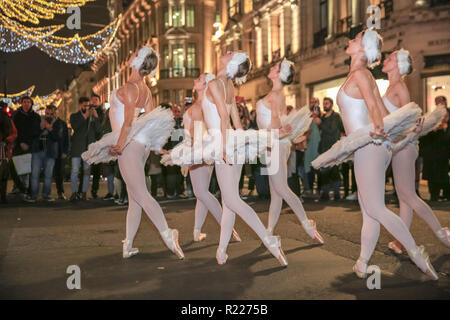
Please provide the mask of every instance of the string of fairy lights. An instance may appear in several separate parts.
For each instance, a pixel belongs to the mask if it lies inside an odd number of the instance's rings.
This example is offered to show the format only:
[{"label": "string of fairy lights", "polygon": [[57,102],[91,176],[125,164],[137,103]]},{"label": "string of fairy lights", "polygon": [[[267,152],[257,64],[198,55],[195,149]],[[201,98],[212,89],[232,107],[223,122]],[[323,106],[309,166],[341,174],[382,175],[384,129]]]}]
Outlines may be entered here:
[{"label": "string of fairy lights", "polygon": [[122,16],[120,15],[108,25],[96,33],[81,37],[77,33],[72,37],[66,37],[56,36],[53,34],[62,29],[64,25],[55,25],[43,27],[28,27],[17,21],[18,20],[23,22],[38,23],[40,19],[52,19],[55,14],[61,14],[66,13],[66,9],[71,6],[82,6],[87,2],[96,0],[62,0],[54,1],[32,0],[2,0],[0,7],[0,51],[7,52],[20,52],[34,46],[59,61],[72,64],[85,64],[95,59],[106,48],[110,46],[116,34],[122,20]]},{"label": "string of fairy lights", "polygon": [[22,22],[28,22],[34,24],[39,24],[40,20],[38,19],[44,19],[49,20],[53,19],[55,14],[65,14],[67,9],[67,8],[76,6],[79,7],[84,6],[87,2],[91,2],[96,0],[55,0],[51,1],[39,0],[2,0],[1,9],[6,16]]}]

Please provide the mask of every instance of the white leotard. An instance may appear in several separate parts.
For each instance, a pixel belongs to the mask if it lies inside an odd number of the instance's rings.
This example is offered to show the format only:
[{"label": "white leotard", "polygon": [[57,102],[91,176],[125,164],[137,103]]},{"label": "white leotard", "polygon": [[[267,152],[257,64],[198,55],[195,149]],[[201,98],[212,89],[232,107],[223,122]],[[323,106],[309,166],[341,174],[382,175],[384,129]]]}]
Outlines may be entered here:
[{"label": "white leotard", "polygon": [[[117,90],[114,90],[111,95],[112,100],[111,103],[111,107],[109,113],[109,114],[112,130],[121,130],[124,120],[125,111],[124,110],[124,105],[119,99],[117,96]],[[135,108],[135,114],[134,118],[136,119],[140,113],[141,109],[139,108]],[[139,87],[135,84],[138,89],[138,94],[135,102],[136,104],[139,98]],[[146,101],[144,105],[144,107],[147,103],[149,95],[147,95]]]},{"label": "white leotard", "polygon": [[258,101],[256,105],[256,110],[257,118],[256,116],[257,124],[259,129],[267,129],[271,128],[271,109],[267,107],[262,99]]},{"label": "white leotard", "polygon": [[400,108],[396,106],[390,102],[386,95],[383,96],[383,101],[385,105],[389,112],[390,113],[391,113],[399,109]]},{"label": "white leotard", "polygon": [[[204,94],[202,105],[202,109],[204,117],[204,120],[206,124],[208,130],[212,130],[213,129],[217,130],[221,130],[221,119],[217,109],[217,106],[208,99],[206,94],[207,90],[208,89],[205,89]],[[226,104],[226,108],[228,115],[229,117],[231,113],[232,104]],[[224,86],[224,92],[226,98],[226,92]],[[224,83],[221,80],[222,84]]]},{"label": "white leotard", "polygon": [[345,93],[343,84],[340,89],[337,96],[337,101],[344,126],[347,135],[353,132],[358,129],[362,128],[371,123],[369,112],[364,99],[357,99],[349,96]]}]

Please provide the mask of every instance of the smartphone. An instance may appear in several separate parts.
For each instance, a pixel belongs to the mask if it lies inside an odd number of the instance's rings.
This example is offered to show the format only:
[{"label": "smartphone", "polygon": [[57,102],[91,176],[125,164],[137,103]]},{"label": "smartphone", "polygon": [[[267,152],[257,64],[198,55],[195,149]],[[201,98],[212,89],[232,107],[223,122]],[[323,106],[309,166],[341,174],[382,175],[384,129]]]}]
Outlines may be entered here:
[{"label": "smartphone", "polygon": [[185,97],[185,105],[187,106],[191,105],[193,100],[192,97]]}]

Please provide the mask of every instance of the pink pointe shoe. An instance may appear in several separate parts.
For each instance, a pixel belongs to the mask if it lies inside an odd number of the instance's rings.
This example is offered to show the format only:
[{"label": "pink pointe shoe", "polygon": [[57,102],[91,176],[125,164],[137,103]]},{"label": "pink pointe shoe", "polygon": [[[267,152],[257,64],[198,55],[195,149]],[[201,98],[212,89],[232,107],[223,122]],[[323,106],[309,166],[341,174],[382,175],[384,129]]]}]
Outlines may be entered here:
[{"label": "pink pointe shoe", "polygon": [[184,259],[184,254],[179,245],[178,240],[178,230],[169,228],[165,231],[160,233],[166,245],[172,252],[176,254],[179,259]]},{"label": "pink pointe shoe", "polygon": [[216,259],[218,264],[221,265],[225,264],[228,258],[228,255],[226,253],[226,249],[222,248],[219,247],[216,252]]},{"label": "pink pointe shoe", "polygon": [[388,248],[395,252],[397,254],[402,254],[403,252],[403,246],[396,240],[388,243]]},{"label": "pink pointe shoe", "polygon": [[[286,257],[281,247],[281,240],[279,236],[275,236],[269,235],[263,239],[264,243],[266,246],[274,256],[278,259],[279,263],[283,266],[287,266],[288,262]],[[276,253],[273,252],[275,251]]]},{"label": "pink pointe shoe", "polygon": [[410,251],[408,251],[408,254],[413,262],[426,274],[434,280],[438,280],[439,278],[437,273],[431,264],[429,257],[423,245],[419,246],[416,246],[416,248]]},{"label": "pink pointe shoe", "polygon": [[445,246],[450,247],[450,230],[446,227],[444,227],[437,231],[436,234],[437,236],[440,240]]},{"label": "pink pointe shoe", "polygon": [[132,248],[132,241],[125,239],[123,241],[122,239],[123,247],[123,258],[126,259],[131,257],[139,253],[139,252],[138,248]]},{"label": "pink pointe shoe", "polygon": [[322,237],[319,233],[316,228],[316,224],[314,220],[310,219],[308,220],[302,221],[301,223],[304,229],[307,233],[313,240],[315,242],[319,244],[324,244],[324,241]]},{"label": "pink pointe shoe", "polygon": [[203,233],[200,232],[200,229],[194,229],[193,236],[195,242],[200,242],[202,241],[206,238],[207,234]]},{"label": "pink pointe shoe", "polygon": [[358,277],[362,279],[366,278],[367,276],[367,267],[368,261],[365,259],[361,257],[360,256],[353,267],[353,270]]}]

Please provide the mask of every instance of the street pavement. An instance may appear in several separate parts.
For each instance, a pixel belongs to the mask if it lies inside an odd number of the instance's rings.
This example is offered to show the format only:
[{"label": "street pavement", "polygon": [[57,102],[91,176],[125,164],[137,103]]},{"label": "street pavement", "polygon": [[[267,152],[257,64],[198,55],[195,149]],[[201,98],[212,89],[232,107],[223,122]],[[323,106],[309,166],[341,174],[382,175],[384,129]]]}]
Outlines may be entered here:
[{"label": "street pavement", "polygon": [[[192,239],[195,199],[164,200],[160,202],[170,227],[180,230],[180,244],[187,258],[180,260],[165,247],[156,229],[144,213],[134,245],[140,249],[140,253],[128,260],[121,257],[122,242],[125,232],[126,207],[114,205],[112,201],[94,200],[73,203],[66,201],[30,204],[13,199],[10,204],[0,207],[0,299],[351,299],[450,299],[450,249],[443,246],[421,219],[414,217],[411,231],[417,242],[425,246],[440,277],[440,281],[432,281],[410,262],[406,254],[398,256],[390,252],[386,245],[393,238],[382,228],[379,242],[370,263],[381,268],[380,289],[368,289],[367,281],[355,277],[352,267],[359,254],[360,242],[361,216],[357,202],[344,201],[319,203],[311,200],[304,203],[308,216],[316,221],[326,243],[322,246],[313,244],[290,209],[285,205],[274,233],[282,236],[282,246],[289,262],[288,268],[281,267],[265,248],[257,236],[240,218],[236,218],[236,228],[242,238],[242,243],[231,243],[228,250],[229,259],[224,266],[217,265],[215,254],[219,238],[219,226],[209,214],[202,231],[209,235],[202,243],[195,243]],[[77,264],[81,271],[81,289],[69,290],[67,286],[67,267]],[[436,202],[431,205],[443,226],[450,226],[450,202]],[[269,201],[256,198],[246,199],[266,225]],[[388,205],[397,214],[398,206]]]}]

